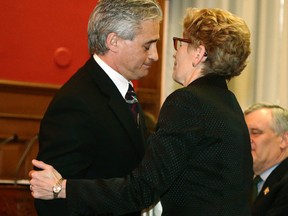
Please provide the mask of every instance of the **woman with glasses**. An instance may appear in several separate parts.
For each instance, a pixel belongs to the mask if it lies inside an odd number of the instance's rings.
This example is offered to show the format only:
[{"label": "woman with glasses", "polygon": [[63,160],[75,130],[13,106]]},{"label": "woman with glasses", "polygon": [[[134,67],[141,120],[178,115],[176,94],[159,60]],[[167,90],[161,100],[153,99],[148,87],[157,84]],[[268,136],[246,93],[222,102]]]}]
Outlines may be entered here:
[{"label": "woman with glasses", "polygon": [[[108,212],[113,212],[118,215],[139,209],[143,209],[160,200],[163,208],[162,215],[167,216],[249,216],[249,190],[253,174],[249,135],[241,108],[232,92],[228,90],[226,82],[235,76],[240,75],[246,65],[246,61],[250,53],[250,33],[248,27],[242,19],[226,11],[219,9],[202,9],[188,8],[183,23],[183,38],[174,37],[175,59],[173,79],[184,87],[168,96],[161,109],[155,134],[151,135],[148,141],[150,145],[142,162],[128,177],[112,179],[82,180],[64,179],[61,185],[62,189],[59,194],[59,198],[66,198],[70,207],[78,210],[79,214],[84,215]],[[52,167],[34,159],[33,164],[44,171],[30,171],[32,190],[32,194],[35,198],[46,199],[53,199],[52,188],[62,176]]]}]

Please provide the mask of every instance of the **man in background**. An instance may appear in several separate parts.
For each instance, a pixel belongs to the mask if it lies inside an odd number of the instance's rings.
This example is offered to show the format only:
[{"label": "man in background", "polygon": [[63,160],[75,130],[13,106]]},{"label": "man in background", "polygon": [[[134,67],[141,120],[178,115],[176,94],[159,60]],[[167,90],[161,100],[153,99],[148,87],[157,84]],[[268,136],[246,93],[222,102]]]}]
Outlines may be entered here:
[{"label": "man in background", "polygon": [[252,216],[288,216],[288,111],[285,109],[277,105],[273,105],[257,103],[248,108],[244,113],[246,122],[250,132],[252,156],[253,156],[253,162],[255,194],[252,194]]},{"label": "man in background", "polygon": [[[79,178],[84,179],[107,178],[125,176],[138,166],[143,157],[145,150],[146,130],[143,113],[138,104],[136,111],[136,118],[134,119],[125,99],[128,87],[132,88],[131,80],[136,80],[146,76],[151,65],[158,60],[158,56],[156,44],[159,39],[159,25],[162,19],[162,12],[156,0],[100,0],[91,15],[88,24],[88,42],[91,57],[63,86],[56,95],[49,106],[41,123],[39,135],[39,153],[37,159],[44,161],[52,165],[62,173],[63,177],[72,179]],[[73,215],[73,212],[68,212],[66,200],[56,199],[51,201],[35,200],[35,205],[39,216],[58,216]],[[54,196],[56,198],[61,189],[61,179],[55,187]],[[140,215],[140,211],[126,215]],[[108,213],[104,215],[113,215]]]}]

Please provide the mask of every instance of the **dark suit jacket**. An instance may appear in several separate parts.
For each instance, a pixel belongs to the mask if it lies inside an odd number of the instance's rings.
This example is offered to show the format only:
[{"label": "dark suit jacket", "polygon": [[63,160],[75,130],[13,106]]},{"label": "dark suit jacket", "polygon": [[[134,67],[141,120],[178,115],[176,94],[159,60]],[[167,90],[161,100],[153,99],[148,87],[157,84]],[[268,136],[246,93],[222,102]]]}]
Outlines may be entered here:
[{"label": "dark suit jacket", "polygon": [[271,173],[264,183],[263,187],[252,206],[252,216],[288,216],[288,157]]},{"label": "dark suit jacket", "polygon": [[214,75],[209,75],[198,79],[191,83],[188,87],[180,89],[171,94],[164,103],[160,113],[156,133],[148,138],[149,148],[139,168],[134,170],[132,174],[124,178],[88,181],[82,180],[67,180],[67,198],[69,207],[79,212],[91,211],[104,212],[108,209],[113,209],[116,214],[146,207],[161,198],[164,216],[250,216],[249,193],[253,174],[252,167],[252,159],[249,135],[242,111],[233,93],[228,90],[225,79]]},{"label": "dark suit jacket", "polygon": [[[50,104],[41,123],[39,137],[40,147],[37,159],[41,160],[52,165],[66,178],[79,178],[88,179],[117,177],[126,175],[138,166],[144,154],[145,127],[142,110],[140,116],[140,126],[138,128],[125,101],[115,85],[107,75],[91,57],[81,69],[75,74],[71,78],[59,91]],[[68,215],[67,206],[65,200],[60,200],[44,201],[36,200],[36,207],[40,216],[45,215],[49,216],[60,215]]]}]

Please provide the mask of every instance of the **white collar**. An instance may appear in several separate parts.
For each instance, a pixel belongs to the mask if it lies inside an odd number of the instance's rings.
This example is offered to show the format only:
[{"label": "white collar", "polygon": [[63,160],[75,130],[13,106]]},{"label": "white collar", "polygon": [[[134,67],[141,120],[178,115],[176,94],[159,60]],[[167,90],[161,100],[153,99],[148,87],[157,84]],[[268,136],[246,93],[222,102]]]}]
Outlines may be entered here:
[{"label": "white collar", "polygon": [[273,171],[279,164],[279,163],[275,165],[267,170],[260,174],[261,179],[265,182],[269,176]]},{"label": "white collar", "polygon": [[[106,63],[101,59],[100,59],[98,55],[94,54],[93,57],[94,59],[98,64],[104,71],[109,77],[113,82],[114,83],[124,99],[126,94],[129,86],[130,85],[128,84],[133,82],[129,81],[118,72],[116,71],[112,68]],[[133,87],[133,84],[132,85]]]}]

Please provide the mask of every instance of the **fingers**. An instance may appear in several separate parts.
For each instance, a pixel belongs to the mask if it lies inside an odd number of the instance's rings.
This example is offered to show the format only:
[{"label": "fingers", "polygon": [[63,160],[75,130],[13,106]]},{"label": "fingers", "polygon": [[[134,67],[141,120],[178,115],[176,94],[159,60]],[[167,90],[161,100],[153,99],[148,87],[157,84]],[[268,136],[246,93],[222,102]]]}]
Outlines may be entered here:
[{"label": "fingers", "polygon": [[41,161],[34,159],[33,158],[32,163],[33,165],[38,168],[43,169],[50,169],[53,167],[47,164],[42,161]]},{"label": "fingers", "polygon": [[31,176],[30,184],[40,187],[46,187],[44,186],[51,188],[58,180],[57,178],[51,171],[47,170],[43,170],[41,171],[30,171],[30,178]]},{"label": "fingers", "polygon": [[52,166],[41,161],[33,159],[32,164],[36,167],[42,169],[38,171],[32,169],[29,173],[30,181],[30,186],[31,194],[34,198],[47,200],[49,199],[53,199],[53,195],[52,188],[58,181],[58,180],[63,177]]},{"label": "fingers", "polygon": [[53,197],[53,195],[52,188],[55,183],[55,179],[47,178],[45,174],[42,173],[47,171],[32,171],[30,172],[31,178],[29,182],[30,182],[30,186],[31,194],[34,198],[39,199],[46,199],[44,200],[52,199]]},{"label": "fingers", "polygon": [[52,166],[41,161],[33,159],[32,162],[32,164],[36,167],[42,169],[37,171],[36,170],[32,170],[29,172],[29,176],[33,181],[33,179],[41,181],[48,181],[49,179],[54,181],[58,181],[60,175],[60,179],[62,177]]},{"label": "fingers", "polygon": [[39,199],[49,200],[54,198],[54,197],[53,193],[51,189],[50,190],[46,190],[40,187],[40,188],[36,186],[32,186],[30,190],[31,190],[31,194],[34,198]]},{"label": "fingers", "polygon": [[[43,170],[47,172],[42,172],[48,176],[46,177],[53,178],[55,175],[57,179],[58,179],[62,178],[61,174],[56,170],[55,171],[54,167],[41,161],[34,159],[33,158],[32,163],[34,166]],[[33,171],[30,171],[29,174],[33,175]]]}]

